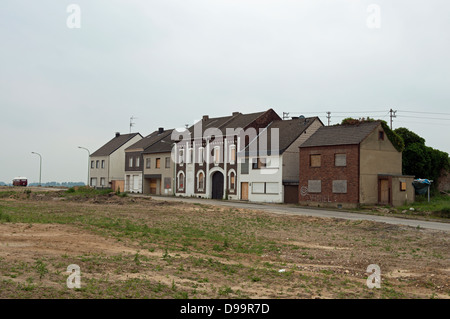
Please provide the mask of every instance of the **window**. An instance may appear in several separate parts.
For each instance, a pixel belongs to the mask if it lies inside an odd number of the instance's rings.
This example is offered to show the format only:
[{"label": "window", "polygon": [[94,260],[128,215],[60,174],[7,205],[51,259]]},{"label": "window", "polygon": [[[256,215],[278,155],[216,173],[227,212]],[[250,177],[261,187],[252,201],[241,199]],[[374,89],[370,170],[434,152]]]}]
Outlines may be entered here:
[{"label": "window", "polygon": [[203,165],[204,159],[204,147],[200,147],[198,150],[198,163],[201,165]]},{"label": "window", "polygon": [[308,192],[311,193],[321,193],[321,180],[308,180]]},{"label": "window", "polygon": [[138,157],[140,156],[136,157],[136,167],[139,167],[140,165],[140,157]]},{"label": "window", "polygon": [[252,193],[257,194],[264,194],[265,192],[265,183],[263,182],[253,182],[252,185]]},{"label": "window", "polygon": [[103,186],[101,187],[105,186],[105,178],[101,177],[103,178],[100,178],[100,186]]},{"label": "window", "polygon": [[313,154],[315,155],[310,155],[310,167],[320,167],[321,165],[321,155],[319,154]]},{"label": "window", "polygon": [[205,177],[203,176],[205,176],[203,172],[201,170],[198,174],[197,183],[198,190],[203,190],[204,188],[204,183]]},{"label": "window", "polygon": [[185,180],[184,182],[185,177],[183,172],[180,172],[178,175],[178,188],[180,191],[184,190],[184,186]]},{"label": "window", "polygon": [[151,167],[151,158],[146,158],[146,168],[150,169]]},{"label": "window", "polygon": [[217,165],[220,163],[220,148],[221,147],[217,146],[215,147],[214,148],[214,164]]},{"label": "window", "polygon": [[241,174],[249,174],[249,158],[245,158],[243,162],[241,162]]},{"label": "window", "polygon": [[92,187],[96,187],[97,185],[97,178],[91,178],[91,185]]},{"label": "window", "polygon": [[347,180],[333,180],[332,185],[332,192],[335,193],[339,194],[343,194],[347,193]]},{"label": "window", "polygon": [[230,164],[234,164],[236,160],[236,147],[235,145],[231,145],[230,147],[229,160]]},{"label": "window", "polygon": [[165,168],[170,168],[170,157],[165,157]]},{"label": "window", "polygon": [[91,161],[91,168],[93,169],[95,166],[94,161]]},{"label": "window", "polygon": [[155,168],[159,169],[160,168],[160,164],[161,160],[160,158],[156,158],[156,161]]},{"label": "window", "polygon": [[379,131],[378,134],[378,139],[380,140],[384,140],[384,131]]},{"label": "window", "polygon": [[335,166],[346,166],[346,154],[335,154]]},{"label": "window", "polygon": [[169,177],[165,177],[164,180],[164,188],[167,189],[171,189],[171,178]]},{"label": "window", "polygon": [[105,160],[102,160],[101,163],[101,168],[104,169],[105,167]]},{"label": "window", "polygon": [[406,191],[407,186],[406,183],[407,182],[401,181],[400,182],[400,191]]},{"label": "window", "polygon": [[277,182],[267,182],[265,186],[265,193],[268,194],[277,194],[279,193],[278,184]]},{"label": "window", "polygon": [[253,159],[252,168],[254,169],[258,169],[265,168],[267,163],[265,158],[255,158]]},{"label": "window", "polygon": [[133,157],[129,157],[129,166],[130,168],[133,167]]},{"label": "window", "polygon": [[229,188],[230,190],[234,190],[235,188],[235,173],[233,172],[230,173]]},{"label": "window", "polygon": [[184,162],[184,151],[185,150],[181,149],[179,151],[179,163],[181,166]]},{"label": "window", "polygon": [[96,162],[96,167],[98,170],[99,166],[100,161],[98,159]]}]

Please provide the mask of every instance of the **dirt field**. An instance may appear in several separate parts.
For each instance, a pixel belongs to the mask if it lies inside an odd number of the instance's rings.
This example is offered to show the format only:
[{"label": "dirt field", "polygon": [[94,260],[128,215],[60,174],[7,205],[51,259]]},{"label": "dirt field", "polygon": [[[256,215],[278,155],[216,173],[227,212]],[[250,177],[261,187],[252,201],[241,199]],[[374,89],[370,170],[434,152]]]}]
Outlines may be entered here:
[{"label": "dirt field", "polygon": [[[75,194],[70,196],[63,191],[45,192],[0,188],[0,298],[446,298],[450,298],[450,233],[368,222],[279,215],[240,209],[232,209],[208,205],[158,201],[147,198],[133,198],[114,195],[83,196]],[[70,289],[66,287],[67,266],[77,264],[81,270],[81,289]],[[366,282],[369,275],[366,270],[370,264],[377,264],[381,270],[381,288],[368,289]]]}]

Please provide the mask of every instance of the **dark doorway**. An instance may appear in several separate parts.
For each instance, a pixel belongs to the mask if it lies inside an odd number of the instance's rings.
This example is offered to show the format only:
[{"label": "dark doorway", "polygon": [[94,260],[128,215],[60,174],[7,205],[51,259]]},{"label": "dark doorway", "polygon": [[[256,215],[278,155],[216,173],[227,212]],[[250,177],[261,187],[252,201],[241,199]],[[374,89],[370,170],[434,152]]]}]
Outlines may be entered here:
[{"label": "dark doorway", "polygon": [[212,198],[215,199],[223,199],[224,175],[220,172],[215,172],[212,176]]}]

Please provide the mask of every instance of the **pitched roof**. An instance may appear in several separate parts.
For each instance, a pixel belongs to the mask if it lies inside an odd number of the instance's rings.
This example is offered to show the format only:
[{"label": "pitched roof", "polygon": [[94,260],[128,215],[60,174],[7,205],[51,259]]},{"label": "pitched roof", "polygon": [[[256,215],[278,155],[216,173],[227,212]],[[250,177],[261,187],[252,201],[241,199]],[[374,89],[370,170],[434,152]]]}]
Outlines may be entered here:
[{"label": "pitched roof", "polygon": [[173,129],[165,131],[168,133],[160,136],[160,138],[156,142],[149,146],[144,149],[143,154],[164,153],[166,153],[171,152],[173,143],[171,136]]},{"label": "pitched roof", "polygon": [[374,129],[380,125],[380,121],[375,121],[373,122],[363,122],[359,124],[351,125],[346,125],[324,126],[320,128],[307,140],[299,148],[318,146],[347,145],[360,144]]},{"label": "pitched roof", "polygon": [[93,156],[108,156],[110,155],[129,141],[133,138],[138,135],[142,137],[141,134],[137,133],[125,134],[119,134],[117,133],[115,137],[108,142],[92,154],[90,155]]},{"label": "pitched roof", "polygon": [[254,121],[260,117],[268,111],[259,112],[244,114],[239,112],[235,112],[230,116],[210,118],[209,117],[203,118],[190,127],[188,129],[192,136],[194,137],[194,128],[202,127],[202,136],[206,129],[212,128],[216,128],[220,130],[225,136],[226,132],[226,129],[229,128],[233,129],[240,128],[244,129]]},{"label": "pitched roof", "polygon": [[[281,154],[304,132],[305,132],[310,125],[316,120],[320,121],[319,117],[310,117],[308,118],[297,118],[289,120],[276,120],[270,124],[265,132],[261,134],[253,141],[247,147],[245,151],[245,155],[257,155],[252,152],[257,149],[267,151],[268,156],[273,151],[277,151]],[[275,132],[271,129],[278,129],[278,145],[274,145],[272,150],[272,134]],[[259,149],[259,144],[261,141],[263,148]],[[255,149],[251,148],[255,146]]]},{"label": "pitched roof", "polygon": [[157,130],[153,132],[144,138],[135,143],[127,148],[125,151],[134,151],[132,150],[144,152],[145,151],[153,145],[162,139],[166,137],[171,135],[173,129],[169,129],[171,130]]}]

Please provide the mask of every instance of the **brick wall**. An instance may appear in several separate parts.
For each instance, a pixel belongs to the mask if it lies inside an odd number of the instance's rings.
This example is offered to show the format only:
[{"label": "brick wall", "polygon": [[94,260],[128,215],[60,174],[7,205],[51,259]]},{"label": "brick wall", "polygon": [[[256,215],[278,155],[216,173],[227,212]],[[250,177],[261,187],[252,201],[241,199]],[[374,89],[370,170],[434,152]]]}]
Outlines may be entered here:
[{"label": "brick wall", "polygon": [[[336,206],[341,203],[344,207],[347,204],[357,205],[359,201],[359,145],[342,145],[340,146],[329,146],[300,148],[299,203],[308,205],[310,204],[328,206]],[[346,154],[346,166],[335,166],[335,154]],[[321,155],[321,161],[320,167],[310,167],[310,155]],[[317,193],[317,182],[308,182],[311,181],[320,181],[321,191]],[[345,189],[343,181],[346,181],[346,191],[344,194]],[[333,192],[333,181],[335,181],[335,189]],[[308,185],[315,185],[308,189]]]}]

